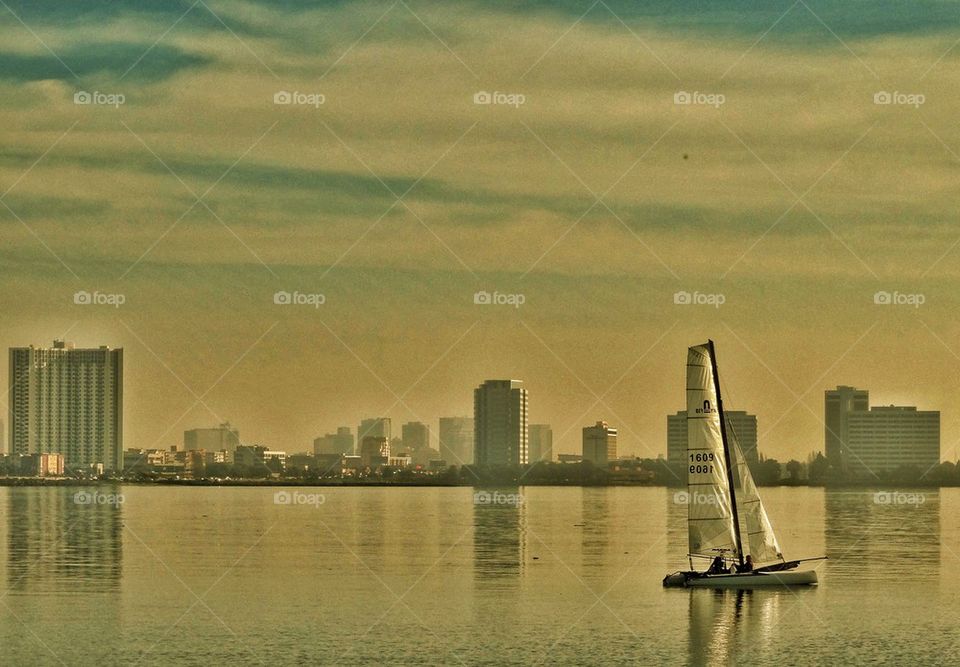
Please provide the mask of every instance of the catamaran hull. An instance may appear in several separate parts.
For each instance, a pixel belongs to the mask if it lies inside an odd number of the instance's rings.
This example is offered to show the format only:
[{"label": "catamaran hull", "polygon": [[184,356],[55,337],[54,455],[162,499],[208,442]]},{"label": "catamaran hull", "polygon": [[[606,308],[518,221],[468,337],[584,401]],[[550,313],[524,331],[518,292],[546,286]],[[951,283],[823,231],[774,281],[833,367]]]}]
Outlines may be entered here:
[{"label": "catamaran hull", "polygon": [[664,578],[663,583],[664,587],[742,588],[753,588],[816,585],[819,581],[815,570],[801,571],[757,572],[748,573],[706,575],[701,573],[691,572],[677,572]]}]

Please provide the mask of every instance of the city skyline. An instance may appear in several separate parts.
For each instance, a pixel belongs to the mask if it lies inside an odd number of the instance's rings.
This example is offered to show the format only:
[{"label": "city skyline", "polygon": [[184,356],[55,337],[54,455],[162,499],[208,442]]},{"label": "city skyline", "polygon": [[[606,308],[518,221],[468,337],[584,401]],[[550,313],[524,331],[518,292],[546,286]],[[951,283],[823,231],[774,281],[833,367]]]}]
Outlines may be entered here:
[{"label": "city skyline", "polygon": [[[360,453],[365,436],[384,437],[388,446],[402,443],[404,453],[413,454],[419,451],[424,464],[434,454],[440,457],[443,446],[441,439],[444,427],[452,428],[450,440],[463,440],[457,432],[465,428],[464,420],[469,421],[472,434],[474,417],[434,416],[424,423],[418,420],[399,423],[395,432],[392,417],[382,415],[378,417],[362,416],[354,434],[349,426],[340,425],[325,433],[321,431],[307,442],[268,443],[275,449],[293,452],[331,453],[338,448],[346,453],[345,436],[352,442],[351,453]],[[869,390],[838,384],[835,389],[824,390],[821,424],[823,428],[823,441],[800,456],[790,455],[790,459],[805,460],[818,451],[823,454],[836,466],[839,434],[846,432],[845,415],[851,411],[868,411],[912,410],[922,418],[926,416],[936,416],[936,450],[941,461],[953,460],[942,444],[940,410],[917,411],[916,405],[883,404],[870,407]],[[682,459],[686,427],[685,410],[667,414],[667,424],[660,451],[645,447],[638,452],[625,451],[618,437],[618,457],[660,458],[671,461]],[[238,429],[227,420],[218,425],[198,426],[184,429],[181,439],[173,446],[187,450],[205,449],[211,452],[233,448],[222,445],[225,432],[230,438],[230,445],[240,444]],[[765,431],[758,427],[757,415],[727,408],[728,418],[750,459],[755,462],[758,456],[758,434]],[[551,424],[535,423],[527,413],[524,417],[528,441],[539,451],[541,437],[547,437],[546,445],[552,455],[546,460],[555,460],[558,454],[583,454],[585,439],[573,443],[572,451],[554,445],[553,430]],[[38,354],[59,350],[97,353],[111,350],[108,345],[95,348],[77,348],[74,342],[57,339],[49,349],[34,346],[10,348],[10,369],[14,365],[15,352]],[[465,444],[458,444],[453,448],[444,450],[453,457],[452,465],[471,463],[475,454],[474,444],[466,455],[456,456],[456,452],[463,453]],[[168,445],[156,443],[150,446],[130,445],[134,449],[167,449]],[[264,444],[268,441],[255,438],[244,438],[243,444]],[[524,413],[528,412],[529,390],[523,389]],[[788,460],[771,452],[764,452],[768,458]],[[591,424],[587,424],[574,431],[586,433]],[[217,440],[217,446],[203,446],[207,440]],[[121,431],[119,453],[125,448]],[[870,433],[870,429],[861,425],[859,432]],[[114,354],[123,355],[123,348],[113,349]],[[838,409],[843,399],[847,401],[843,410]],[[440,429],[432,430],[431,423],[437,423]],[[14,439],[9,437],[11,454]],[[498,381],[486,380],[483,386]],[[596,422],[597,426],[607,421],[601,419]],[[395,435],[396,431],[401,431],[405,437]],[[617,424],[609,424],[617,432]],[[107,467],[119,467],[118,462]],[[333,445],[337,439],[341,444]]]}]

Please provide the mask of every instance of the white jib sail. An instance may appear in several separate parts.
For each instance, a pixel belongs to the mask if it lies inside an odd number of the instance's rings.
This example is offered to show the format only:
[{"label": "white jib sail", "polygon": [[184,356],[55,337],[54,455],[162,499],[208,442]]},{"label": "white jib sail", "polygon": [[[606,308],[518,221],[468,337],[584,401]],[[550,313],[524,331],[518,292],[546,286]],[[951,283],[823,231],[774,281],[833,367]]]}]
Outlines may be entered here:
[{"label": "white jib sail", "polygon": [[733,448],[737,469],[738,487],[736,491],[738,509],[746,527],[748,551],[756,565],[763,564],[783,559],[778,542],[752,477],[746,460],[735,438],[733,438]]},{"label": "white jib sail", "polygon": [[712,365],[708,345],[689,347],[687,362],[687,416],[688,436],[687,457],[689,550],[691,554],[736,556],[737,552],[729,485],[726,473],[724,452]]}]

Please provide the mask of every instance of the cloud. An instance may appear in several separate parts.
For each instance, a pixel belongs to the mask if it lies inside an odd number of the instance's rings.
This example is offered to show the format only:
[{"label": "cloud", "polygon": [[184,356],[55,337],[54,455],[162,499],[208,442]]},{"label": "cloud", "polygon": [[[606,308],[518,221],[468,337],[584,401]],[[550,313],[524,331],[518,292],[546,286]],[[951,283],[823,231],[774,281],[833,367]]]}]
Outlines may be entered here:
[{"label": "cloud", "polygon": [[[58,79],[71,81],[76,79],[82,86],[85,81],[93,82],[98,76],[112,79],[123,75],[143,54],[149,45],[122,43],[100,43],[81,48],[70,48],[55,55],[49,53],[34,55],[0,52],[0,79],[25,82]],[[150,57],[132,70],[136,78],[142,80],[154,80],[167,77],[185,68],[196,67],[205,63],[206,59],[196,55],[189,54],[172,47],[159,45],[152,49]]]}]

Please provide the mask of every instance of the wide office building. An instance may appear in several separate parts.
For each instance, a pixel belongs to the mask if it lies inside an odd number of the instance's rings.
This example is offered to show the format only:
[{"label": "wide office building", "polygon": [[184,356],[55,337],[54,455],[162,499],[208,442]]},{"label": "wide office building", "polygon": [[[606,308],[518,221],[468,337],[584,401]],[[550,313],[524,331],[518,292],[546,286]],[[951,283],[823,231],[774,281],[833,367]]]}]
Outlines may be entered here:
[{"label": "wide office building", "polygon": [[876,406],[867,411],[852,412],[846,417],[845,470],[853,478],[872,478],[879,474],[893,472],[902,467],[914,467],[925,473],[940,463],[940,411],[921,411],[912,406]]},{"label": "wide office building", "polygon": [[528,393],[519,380],[488,380],[474,390],[474,436],[475,464],[480,465],[504,465],[509,466],[524,465],[528,463]]},{"label": "wide office building", "polygon": [[65,467],[73,469],[86,468],[100,464],[104,470],[121,470],[123,465],[123,350],[102,346],[98,348],[75,348],[73,344],[58,339],[51,348],[25,347],[9,348],[9,399],[10,451],[15,454],[63,453]]}]

